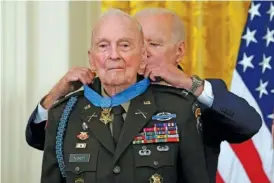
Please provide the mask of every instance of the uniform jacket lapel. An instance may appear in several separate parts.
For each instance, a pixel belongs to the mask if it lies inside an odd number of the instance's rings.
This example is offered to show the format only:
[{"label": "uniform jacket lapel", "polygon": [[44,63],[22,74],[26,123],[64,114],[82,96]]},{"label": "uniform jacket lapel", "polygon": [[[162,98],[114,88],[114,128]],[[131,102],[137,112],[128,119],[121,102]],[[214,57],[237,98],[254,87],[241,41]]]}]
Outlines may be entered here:
[{"label": "uniform jacket lapel", "polygon": [[[102,122],[100,120],[101,110],[100,108],[95,106],[89,102],[86,98],[84,98],[83,105],[84,106],[82,112],[81,117],[82,115],[82,121],[86,122],[88,124],[89,128],[89,129],[95,137],[110,153],[114,154],[114,151],[115,147],[113,139],[109,130],[109,127]],[[96,78],[94,82],[90,87],[100,94],[101,92],[101,84],[98,78]],[[91,107],[86,107],[89,106]]]},{"label": "uniform jacket lapel", "polygon": [[156,106],[154,98],[151,90],[148,87],[148,89],[144,94],[133,99],[130,104],[126,119],[117,144],[114,156],[114,164],[116,163],[119,158],[125,150],[132,142],[134,138],[143,128],[152,117],[152,116],[156,111]]}]

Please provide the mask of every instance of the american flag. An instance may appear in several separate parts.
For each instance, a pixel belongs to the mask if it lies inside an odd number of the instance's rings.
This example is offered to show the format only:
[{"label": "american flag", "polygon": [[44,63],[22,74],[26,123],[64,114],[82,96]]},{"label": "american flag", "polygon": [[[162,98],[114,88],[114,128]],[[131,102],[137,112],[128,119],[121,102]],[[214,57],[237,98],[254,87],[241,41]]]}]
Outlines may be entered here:
[{"label": "american flag", "polygon": [[258,133],[250,140],[241,144],[230,144],[223,142],[221,146],[221,150],[218,167],[217,183],[274,183],[274,160],[273,137],[274,139],[272,122],[274,121],[274,37],[274,1],[252,1],[248,13],[248,17],[242,36],[236,67],[234,71],[232,82],[231,91],[236,94],[246,99],[250,105],[254,107],[261,116],[263,121],[263,125]]}]

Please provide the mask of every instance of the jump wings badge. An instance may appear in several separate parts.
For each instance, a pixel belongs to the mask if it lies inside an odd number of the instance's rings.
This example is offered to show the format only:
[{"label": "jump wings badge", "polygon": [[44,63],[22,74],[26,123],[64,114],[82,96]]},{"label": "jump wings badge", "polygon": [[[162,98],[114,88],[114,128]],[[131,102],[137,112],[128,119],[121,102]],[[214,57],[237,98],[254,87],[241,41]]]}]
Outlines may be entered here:
[{"label": "jump wings badge", "polygon": [[111,108],[103,108],[102,113],[101,111],[100,121],[104,123],[105,124],[107,124],[112,121],[111,117],[111,113],[109,112],[111,112]]}]

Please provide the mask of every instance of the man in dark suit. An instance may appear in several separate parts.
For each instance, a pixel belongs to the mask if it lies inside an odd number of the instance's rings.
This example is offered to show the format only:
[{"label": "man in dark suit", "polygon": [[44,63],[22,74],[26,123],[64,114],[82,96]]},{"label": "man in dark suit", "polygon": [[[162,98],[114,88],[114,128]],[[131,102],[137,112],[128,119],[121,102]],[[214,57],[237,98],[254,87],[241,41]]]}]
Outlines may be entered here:
[{"label": "man in dark suit", "polygon": [[[154,80],[155,76],[159,76],[167,82],[162,81],[159,83],[171,85],[179,89],[171,91],[182,97],[189,96],[185,89],[192,92],[197,98],[197,104],[201,109],[202,114],[199,121],[199,128],[202,132],[204,139],[208,170],[210,174],[211,180],[214,183],[221,141],[227,141],[233,143],[239,143],[249,139],[260,130],[261,123],[261,119],[257,112],[243,99],[229,92],[224,82],[218,79],[212,79],[202,80],[194,76],[191,78],[177,68],[177,65],[183,56],[185,51],[184,44],[184,31],[182,23],[178,17],[170,11],[161,9],[149,9],[140,12],[136,17],[141,24],[143,28],[146,44],[147,42],[148,60],[147,67],[139,71]],[[72,85],[73,81],[79,80],[82,84],[87,84],[91,83],[94,77],[93,73],[87,68],[74,68],[67,73],[56,85],[42,101],[32,114],[29,120],[26,132],[27,141],[32,147],[43,150],[45,134],[44,130],[47,118],[47,112],[44,108],[50,108],[54,102],[61,97],[79,88],[79,86]]]},{"label": "man in dark suit", "polygon": [[91,87],[98,91],[99,88],[99,94],[87,85],[83,86],[85,90],[74,93],[51,107],[46,132],[42,170],[41,183],[82,183],[86,182],[109,183],[147,183],[179,182],[192,183],[208,183],[209,179],[206,165],[203,141],[196,125],[197,119],[196,115],[198,108],[192,108],[196,98],[190,94],[183,97],[173,92],[174,88],[160,85],[150,85],[150,80],[146,78],[137,80],[137,72],[146,57],[142,31],[137,21],[128,15],[118,10],[111,10],[101,17],[92,34],[92,47],[89,51],[90,66],[98,75]]}]

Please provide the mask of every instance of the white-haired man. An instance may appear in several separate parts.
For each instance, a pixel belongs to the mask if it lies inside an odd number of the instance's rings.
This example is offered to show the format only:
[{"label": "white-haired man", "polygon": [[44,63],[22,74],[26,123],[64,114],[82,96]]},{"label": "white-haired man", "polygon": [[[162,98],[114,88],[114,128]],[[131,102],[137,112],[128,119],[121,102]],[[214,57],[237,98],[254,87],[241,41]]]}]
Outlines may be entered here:
[{"label": "white-haired man", "polygon": [[46,132],[42,170],[41,183],[82,183],[86,182],[109,183],[161,183],[165,182],[174,183],[178,182],[191,183],[208,183],[209,181],[203,148],[203,142],[196,128],[196,119],[192,111],[192,105],[195,100],[194,96],[181,97],[171,92],[174,88],[158,85],[151,85],[148,77],[138,80],[137,73],[146,58],[146,54],[142,32],[135,20],[129,16],[119,11],[111,11],[101,17],[93,32],[92,46],[89,52],[89,58],[90,68],[99,75],[94,82],[99,82],[102,93],[94,90],[86,84],[83,91],[76,92],[54,106],[49,110],[49,120]]},{"label": "white-haired man", "polygon": [[[144,33],[144,39],[147,46],[147,63],[145,67],[141,67],[139,72],[149,77],[154,81],[157,76],[163,79],[159,84],[170,85],[177,88],[174,92],[183,97],[189,93],[197,97],[198,105],[200,105],[202,113],[201,117],[203,126],[203,137],[205,145],[205,150],[211,182],[215,182],[215,176],[217,168],[218,157],[220,150],[220,143],[225,140],[229,142],[239,143],[251,138],[259,129],[261,125],[261,119],[257,112],[243,99],[229,92],[224,82],[219,79],[211,79],[203,80],[196,76],[189,76],[177,68],[178,63],[180,62],[185,52],[185,36],[183,24],[178,16],[169,10],[156,8],[150,8],[138,12],[135,16],[138,21],[141,25]],[[93,72],[87,68],[76,68],[68,72],[66,76],[51,90],[38,107],[33,113],[29,121],[26,133],[28,143],[32,146],[39,149],[43,149],[44,139],[44,132],[45,122],[39,123],[47,119],[47,111],[41,107],[50,108],[57,99],[79,88],[74,86],[72,81],[79,81],[84,84],[91,83],[94,77]],[[41,114],[45,114],[44,118]]]}]

